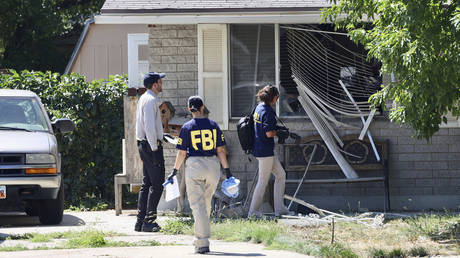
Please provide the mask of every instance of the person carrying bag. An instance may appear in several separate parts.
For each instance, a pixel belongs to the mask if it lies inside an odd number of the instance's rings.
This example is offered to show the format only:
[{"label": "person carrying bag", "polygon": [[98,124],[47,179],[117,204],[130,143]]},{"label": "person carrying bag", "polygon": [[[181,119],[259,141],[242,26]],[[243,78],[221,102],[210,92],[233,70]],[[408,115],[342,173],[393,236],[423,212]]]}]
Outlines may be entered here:
[{"label": "person carrying bag", "polygon": [[271,106],[278,100],[279,92],[276,86],[266,86],[258,92],[257,96],[260,101],[253,114],[254,124],[254,141],[252,151],[253,156],[255,156],[259,164],[258,181],[252,199],[249,211],[248,216],[262,217],[262,214],[259,210],[262,204],[263,198],[271,173],[275,175],[274,192],[274,210],[276,216],[289,214],[289,210],[285,207],[283,199],[285,188],[286,173],[279,160],[274,154],[274,137],[277,136],[284,139],[288,137],[289,133],[285,127],[277,126],[276,116],[275,112]]},{"label": "person carrying bag", "polygon": [[168,177],[168,181],[172,179],[177,173],[181,165],[188,156],[185,166],[185,179],[188,199],[191,207],[194,219],[194,237],[195,253],[204,254],[209,252],[210,222],[211,203],[212,197],[217,187],[220,177],[220,162],[228,179],[232,177],[227,160],[225,150],[225,138],[217,123],[204,116],[204,106],[202,98],[198,96],[191,96],[188,101],[188,110],[192,113],[193,119],[183,125],[181,129],[176,147],[178,151],[173,171]]}]

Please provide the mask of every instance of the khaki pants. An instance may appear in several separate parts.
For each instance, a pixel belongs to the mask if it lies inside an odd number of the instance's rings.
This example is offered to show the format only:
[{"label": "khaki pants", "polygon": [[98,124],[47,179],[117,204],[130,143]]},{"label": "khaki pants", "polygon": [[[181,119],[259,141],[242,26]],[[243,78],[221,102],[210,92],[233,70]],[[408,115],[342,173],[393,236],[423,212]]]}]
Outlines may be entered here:
[{"label": "khaki pants", "polygon": [[194,233],[195,237],[194,242],[195,247],[209,247],[210,227],[210,220],[209,220],[211,209],[211,200],[220,178],[220,167],[219,162],[216,156],[210,157],[189,157],[186,162],[185,169],[185,179],[188,198],[194,219]]},{"label": "khaki pants", "polygon": [[264,194],[269,180],[270,174],[273,173],[275,177],[274,190],[274,206],[275,214],[278,213],[288,211],[284,204],[283,200],[284,196],[286,175],[284,170],[281,165],[277,157],[273,156],[268,157],[258,157],[257,159],[259,163],[258,181],[254,192],[251,204],[249,211],[249,216],[254,215],[259,212],[260,207],[262,203]]}]

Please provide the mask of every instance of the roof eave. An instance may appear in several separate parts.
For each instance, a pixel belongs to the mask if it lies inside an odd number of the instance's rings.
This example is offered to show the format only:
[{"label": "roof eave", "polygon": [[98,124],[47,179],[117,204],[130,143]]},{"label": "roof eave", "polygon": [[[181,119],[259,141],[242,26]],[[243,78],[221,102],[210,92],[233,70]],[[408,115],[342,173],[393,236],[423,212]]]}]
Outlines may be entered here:
[{"label": "roof eave", "polygon": [[102,9],[100,14],[198,14],[221,13],[261,13],[270,12],[268,13],[277,12],[310,12],[319,11],[330,6],[313,6],[311,7],[293,7],[273,8],[269,7],[263,8],[211,8],[189,9]]},{"label": "roof eave", "polygon": [[98,24],[204,24],[208,23],[225,24],[298,24],[319,23],[324,22],[319,11],[310,11],[308,12],[286,12],[282,13],[278,12],[268,13],[218,13],[196,14],[192,13],[186,14],[148,14],[144,13],[132,14],[104,14],[95,16],[95,23]]},{"label": "roof eave", "polygon": [[73,66],[75,62],[79,52],[87,35],[89,31],[89,27],[95,22],[94,18],[90,18],[85,22],[85,26],[82,32],[76,45],[69,61],[65,69],[64,74],[69,74],[69,73]]}]

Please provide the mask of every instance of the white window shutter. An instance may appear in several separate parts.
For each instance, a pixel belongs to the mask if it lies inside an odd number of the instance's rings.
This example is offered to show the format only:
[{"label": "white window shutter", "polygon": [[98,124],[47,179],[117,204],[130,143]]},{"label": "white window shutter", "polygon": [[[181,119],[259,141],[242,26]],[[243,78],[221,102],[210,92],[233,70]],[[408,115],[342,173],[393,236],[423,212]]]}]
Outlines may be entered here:
[{"label": "white window shutter", "polygon": [[227,47],[227,24],[198,24],[198,89],[199,95],[203,97],[206,106],[210,111],[209,118],[217,122],[222,130],[227,130],[229,117],[228,113],[228,74]]}]

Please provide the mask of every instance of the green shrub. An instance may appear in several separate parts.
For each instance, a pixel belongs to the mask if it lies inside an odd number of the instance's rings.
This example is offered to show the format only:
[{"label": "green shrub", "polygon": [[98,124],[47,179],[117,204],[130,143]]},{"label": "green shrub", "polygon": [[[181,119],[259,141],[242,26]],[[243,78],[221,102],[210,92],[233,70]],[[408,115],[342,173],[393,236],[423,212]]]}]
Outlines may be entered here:
[{"label": "green shrub", "polygon": [[400,258],[405,257],[407,256],[405,252],[401,249],[400,248],[396,248],[389,252],[388,257],[393,258]]},{"label": "green shrub", "polygon": [[70,239],[65,242],[64,247],[67,248],[88,248],[101,247],[106,246],[107,242],[104,237],[104,233],[100,231],[92,230],[88,230],[82,232],[74,237]]},{"label": "green shrub", "polygon": [[29,240],[32,242],[50,242],[51,240],[50,236],[45,234],[37,234],[37,233]]},{"label": "green shrub", "polygon": [[383,258],[387,257],[387,252],[386,254],[385,250],[377,248],[372,248],[369,252],[369,257],[376,258]]},{"label": "green shrub", "polygon": [[30,239],[34,237],[34,234],[30,233],[26,233],[22,234],[16,234],[8,235],[8,236],[4,238],[2,237],[0,240],[23,240]]},{"label": "green shrub", "polygon": [[16,245],[14,246],[1,246],[0,248],[0,252],[4,252],[19,251],[25,251],[30,249],[28,248],[23,245]]},{"label": "green shrub", "polygon": [[343,245],[337,244],[331,244],[333,245],[326,246],[322,246],[320,249],[320,255],[321,257],[325,257],[350,258],[357,258],[358,256],[351,250],[342,246]]},{"label": "green shrub", "polygon": [[81,204],[90,205],[94,204],[100,206],[101,202],[111,204],[114,197],[113,180],[113,175],[122,171],[122,159],[121,140],[123,136],[123,94],[127,87],[127,77],[114,76],[106,80],[98,80],[91,82],[86,82],[84,76],[76,74],[64,75],[48,72],[33,72],[27,71],[17,72],[12,69],[10,74],[0,75],[0,88],[21,89],[31,90],[39,96],[49,113],[51,121],[57,118],[69,118],[75,123],[76,127],[74,131],[64,135],[56,134],[59,144],[59,150],[62,154],[62,170],[65,185],[66,207],[70,205],[80,207]]},{"label": "green shrub", "polygon": [[460,239],[460,222],[459,217],[451,214],[447,213],[443,215],[435,214],[427,214],[406,220],[406,221],[410,227],[409,230],[409,234],[413,237],[420,235],[425,235],[436,241],[443,240],[456,240]]},{"label": "green shrub", "polygon": [[175,219],[173,220],[168,220],[166,224],[162,227],[161,232],[168,234],[176,235],[179,234],[189,234],[193,232],[192,229],[194,222],[192,219]]},{"label": "green shrub", "polygon": [[424,247],[420,246],[416,247],[414,247],[409,250],[408,254],[412,257],[422,257],[427,256],[429,255],[429,251]]}]

